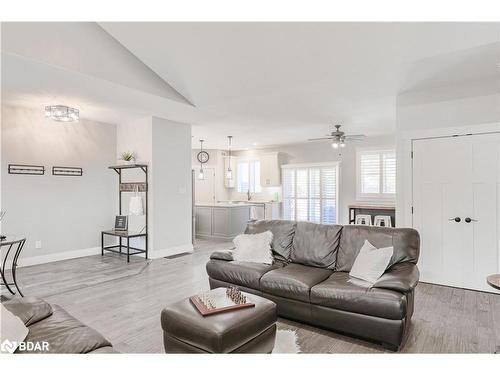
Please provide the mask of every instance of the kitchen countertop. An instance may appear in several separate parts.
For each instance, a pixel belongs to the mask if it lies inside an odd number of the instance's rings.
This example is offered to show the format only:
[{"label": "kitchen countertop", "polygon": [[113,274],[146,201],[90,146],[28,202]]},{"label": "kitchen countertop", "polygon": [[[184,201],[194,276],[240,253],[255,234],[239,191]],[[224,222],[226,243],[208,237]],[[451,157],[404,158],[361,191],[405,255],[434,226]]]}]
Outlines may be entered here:
[{"label": "kitchen countertop", "polygon": [[248,204],[267,204],[278,203],[280,202],[273,201],[255,200],[251,199],[253,200],[248,201],[242,200],[223,201],[219,201],[219,203],[224,203],[243,204],[241,203]]},{"label": "kitchen countertop", "polygon": [[222,202],[218,203],[196,203],[195,206],[200,207],[213,207],[230,208],[245,207],[249,207],[254,205],[256,204],[246,203],[231,203]]}]

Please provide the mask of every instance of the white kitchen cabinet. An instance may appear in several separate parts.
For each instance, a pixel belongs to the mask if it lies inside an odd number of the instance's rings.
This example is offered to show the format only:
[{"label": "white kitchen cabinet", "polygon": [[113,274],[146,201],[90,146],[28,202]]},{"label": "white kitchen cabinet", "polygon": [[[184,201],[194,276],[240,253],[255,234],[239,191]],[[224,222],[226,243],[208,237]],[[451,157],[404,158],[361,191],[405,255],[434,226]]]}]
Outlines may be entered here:
[{"label": "white kitchen cabinet", "polygon": [[[228,156],[224,156],[224,175],[223,173],[224,181],[224,186],[227,188],[234,188],[236,183],[236,165],[237,165],[236,161],[236,157],[232,156],[229,158]],[[227,172],[229,165],[231,166],[232,174],[232,179],[227,179]]]},{"label": "white kitchen cabinet", "polygon": [[267,220],[271,220],[281,219],[281,214],[280,203],[278,202],[271,202],[265,204],[265,217]]},{"label": "white kitchen cabinet", "polygon": [[208,207],[200,206],[201,207],[196,206],[195,215],[195,222],[196,234],[199,235],[211,236],[212,232],[212,208]]},{"label": "white kitchen cabinet", "polygon": [[208,238],[231,239],[239,234],[243,233],[250,218],[250,205],[214,204],[196,205],[196,223],[195,232],[197,237]]},{"label": "white kitchen cabinet", "polygon": [[274,152],[272,153],[265,153],[261,154],[260,159],[260,183],[262,187],[266,187],[281,186],[281,175],[279,157],[279,153]]},{"label": "white kitchen cabinet", "polygon": [[254,219],[259,220],[275,220],[281,218],[280,207],[280,202],[266,202],[264,203],[257,203],[253,204]]}]

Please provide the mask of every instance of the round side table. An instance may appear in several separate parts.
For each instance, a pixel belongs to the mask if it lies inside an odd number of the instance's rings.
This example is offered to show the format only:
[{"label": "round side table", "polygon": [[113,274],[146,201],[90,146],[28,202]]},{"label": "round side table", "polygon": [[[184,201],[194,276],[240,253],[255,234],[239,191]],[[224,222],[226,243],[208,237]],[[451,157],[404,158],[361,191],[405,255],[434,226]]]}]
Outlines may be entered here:
[{"label": "round side table", "polygon": [[487,283],[494,288],[500,290],[500,274],[494,274],[487,277]]},{"label": "round side table", "polygon": [[[5,285],[8,290],[11,294],[15,295],[17,293],[12,289],[12,285],[22,297],[24,297],[17,283],[16,272],[17,266],[17,262],[20,254],[26,242],[26,238],[21,236],[11,236],[7,235],[6,238],[0,241],[0,260],[3,256],[3,260],[1,260],[0,274],[2,283],[0,285]],[[13,282],[8,282],[6,278],[6,268],[9,256],[11,256],[11,268],[12,278]],[[5,255],[3,255],[3,249],[6,249]]]}]

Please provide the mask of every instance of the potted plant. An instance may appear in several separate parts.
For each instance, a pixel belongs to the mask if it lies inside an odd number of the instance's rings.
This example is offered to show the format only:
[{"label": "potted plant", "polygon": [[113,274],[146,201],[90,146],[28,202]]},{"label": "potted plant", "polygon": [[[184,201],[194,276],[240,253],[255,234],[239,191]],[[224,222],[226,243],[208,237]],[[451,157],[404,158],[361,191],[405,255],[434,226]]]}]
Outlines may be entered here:
[{"label": "potted plant", "polygon": [[129,151],[125,151],[120,154],[120,160],[124,161],[126,165],[127,164],[134,164],[135,162],[135,158],[134,153]]}]

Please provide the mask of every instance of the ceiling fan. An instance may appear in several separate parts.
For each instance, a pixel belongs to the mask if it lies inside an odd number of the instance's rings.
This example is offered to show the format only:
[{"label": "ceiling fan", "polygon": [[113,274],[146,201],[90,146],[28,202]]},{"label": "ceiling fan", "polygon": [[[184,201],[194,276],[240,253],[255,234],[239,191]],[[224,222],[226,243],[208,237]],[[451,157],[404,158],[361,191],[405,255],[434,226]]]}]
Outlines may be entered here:
[{"label": "ceiling fan", "polygon": [[366,136],[362,134],[354,135],[349,135],[344,132],[340,129],[342,125],[335,125],[336,130],[325,136],[326,137],[308,139],[308,141],[319,141],[332,140],[332,147],[336,149],[340,147],[345,147],[347,141],[362,141]]}]

